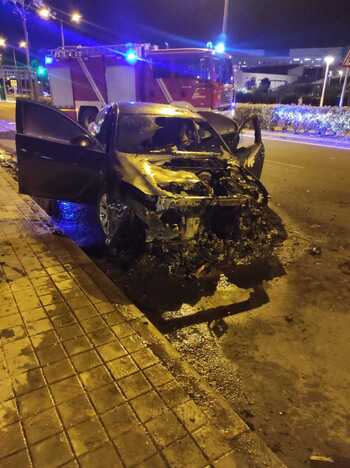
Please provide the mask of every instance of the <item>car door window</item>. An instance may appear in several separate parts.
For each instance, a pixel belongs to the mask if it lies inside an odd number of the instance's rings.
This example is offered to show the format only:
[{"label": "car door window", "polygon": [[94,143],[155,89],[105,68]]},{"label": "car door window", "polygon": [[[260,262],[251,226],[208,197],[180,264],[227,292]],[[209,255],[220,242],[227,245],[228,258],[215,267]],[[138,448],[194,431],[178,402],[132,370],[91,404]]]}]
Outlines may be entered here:
[{"label": "car door window", "polygon": [[52,109],[46,106],[34,105],[27,105],[23,107],[22,123],[24,134],[30,136],[43,139],[50,139],[66,143],[70,143],[73,139],[85,134],[83,130],[77,123],[72,121],[67,117],[56,109]]}]

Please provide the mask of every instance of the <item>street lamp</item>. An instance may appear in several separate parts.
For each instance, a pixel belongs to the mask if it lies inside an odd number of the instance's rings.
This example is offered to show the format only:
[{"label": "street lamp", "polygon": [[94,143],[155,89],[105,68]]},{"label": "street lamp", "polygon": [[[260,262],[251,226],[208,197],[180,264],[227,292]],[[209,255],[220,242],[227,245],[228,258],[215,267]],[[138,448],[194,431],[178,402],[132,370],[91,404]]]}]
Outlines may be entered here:
[{"label": "street lamp", "polygon": [[0,46],[1,48],[5,48],[7,44],[6,43],[6,39],[4,37],[0,37]]},{"label": "street lamp", "polygon": [[21,40],[18,45],[19,45],[19,47],[24,49],[28,46],[27,45],[26,41],[22,40]]},{"label": "street lamp", "polygon": [[73,12],[70,17],[71,21],[71,22],[79,24],[81,22],[82,16],[79,12],[75,11],[77,12]]},{"label": "street lamp", "polygon": [[42,6],[38,11],[39,16],[43,19],[48,20],[51,18],[51,12],[49,8],[45,6]]},{"label": "street lamp", "polygon": [[[38,13],[41,18],[45,20],[53,19],[57,19],[55,13],[51,11],[48,7],[44,6],[43,6],[37,10]],[[76,11],[71,13],[70,17],[70,21],[73,23],[79,24],[81,22],[82,16],[78,11]],[[62,49],[66,48],[65,47],[64,25],[63,19],[58,19],[59,23],[60,23],[61,43]]]},{"label": "street lamp", "polygon": [[326,62],[326,68],[324,78],[323,87],[320,102],[320,107],[323,107],[325,94],[327,84],[327,80],[329,76],[329,71],[330,65],[334,63],[334,57],[332,56],[326,56],[324,59],[325,64]]},{"label": "street lamp", "polygon": [[222,33],[223,37],[225,37],[227,33],[228,11],[229,13],[229,0],[224,0],[224,9],[223,18]]}]

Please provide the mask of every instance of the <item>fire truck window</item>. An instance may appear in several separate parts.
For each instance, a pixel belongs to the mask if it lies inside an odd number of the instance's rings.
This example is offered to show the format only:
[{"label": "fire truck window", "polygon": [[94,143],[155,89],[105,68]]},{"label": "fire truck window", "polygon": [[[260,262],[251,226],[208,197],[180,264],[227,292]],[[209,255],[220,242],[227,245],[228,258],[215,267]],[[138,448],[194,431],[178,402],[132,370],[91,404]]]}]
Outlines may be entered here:
[{"label": "fire truck window", "polygon": [[224,84],[229,84],[233,82],[233,73],[231,60],[229,59],[221,58],[223,59],[219,59],[215,60],[215,72],[217,81]]},{"label": "fire truck window", "polygon": [[158,79],[159,78],[166,78],[171,76],[172,74],[172,65],[170,60],[163,59],[157,58],[158,59],[153,58],[152,61],[154,78]]},{"label": "fire truck window", "polygon": [[210,79],[210,65],[209,60],[205,57],[200,57],[180,57],[176,58],[174,65],[174,75],[181,77],[189,77],[197,79],[207,80]]},{"label": "fire truck window", "polygon": [[30,105],[24,106],[23,124],[23,130],[24,134],[46,139],[46,138],[60,141],[68,143],[74,138],[79,137],[82,133],[81,128],[75,123],[54,109],[34,104]]}]

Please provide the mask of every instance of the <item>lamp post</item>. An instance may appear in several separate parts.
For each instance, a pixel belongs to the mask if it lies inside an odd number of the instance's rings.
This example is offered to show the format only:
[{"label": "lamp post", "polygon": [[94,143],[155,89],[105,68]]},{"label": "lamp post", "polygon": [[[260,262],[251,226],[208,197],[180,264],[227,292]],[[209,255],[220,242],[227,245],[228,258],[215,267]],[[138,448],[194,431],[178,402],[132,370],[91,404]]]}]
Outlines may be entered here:
[{"label": "lamp post", "polygon": [[326,56],[324,59],[325,64],[326,62],[326,67],[324,79],[322,92],[320,102],[320,107],[323,107],[326,88],[327,84],[327,80],[329,76],[329,70],[330,66],[334,61],[334,57],[330,56]]},{"label": "lamp post", "polygon": [[229,13],[229,0],[224,0],[224,11],[223,16],[222,33],[223,37],[225,37],[227,33],[228,11]]},{"label": "lamp post", "polygon": [[339,103],[339,107],[343,107],[344,100],[346,91],[348,78],[349,74],[349,67],[347,67],[345,73],[342,90]]},{"label": "lamp post", "polygon": [[[37,12],[42,19],[47,20],[53,19],[57,19],[56,14],[49,9],[48,7],[44,6],[43,6],[37,10]],[[58,20],[60,24],[61,46],[63,50],[65,47],[64,23],[64,19],[58,19]],[[73,23],[79,24],[81,22],[82,16],[77,10],[70,15],[70,21]]]}]

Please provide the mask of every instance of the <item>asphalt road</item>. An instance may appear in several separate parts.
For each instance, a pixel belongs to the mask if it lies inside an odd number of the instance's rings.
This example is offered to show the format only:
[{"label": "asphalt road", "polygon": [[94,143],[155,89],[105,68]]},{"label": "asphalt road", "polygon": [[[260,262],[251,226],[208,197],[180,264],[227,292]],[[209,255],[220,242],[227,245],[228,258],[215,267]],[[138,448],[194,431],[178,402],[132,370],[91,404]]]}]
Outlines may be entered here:
[{"label": "asphalt road", "polygon": [[[229,399],[245,420],[260,433],[270,447],[284,460],[288,467],[302,467],[312,454],[334,457],[338,466],[350,466],[350,366],[349,362],[350,344],[349,334],[350,326],[350,151],[329,149],[293,143],[266,140],[266,162],[262,179],[271,194],[272,206],[286,223],[289,238],[270,268],[249,272],[243,280],[226,277],[221,278],[214,293],[182,308],[175,325],[169,335],[177,347],[210,382]],[[194,310],[198,313],[195,317],[183,319]]]},{"label": "asphalt road", "polygon": [[[286,142],[266,140],[266,159],[263,180],[271,195],[271,205],[285,222],[289,237],[270,264],[238,275],[227,272],[215,278],[194,283],[159,277],[156,271],[139,272],[143,280],[133,271],[125,271],[115,266],[113,262],[93,251],[96,260],[115,280],[119,282],[200,373],[227,398],[247,422],[291,468],[303,467],[312,453],[333,457],[338,464],[332,466],[350,466],[350,363],[350,287],[350,150],[339,150]],[[67,212],[68,231],[72,236],[78,232],[74,227],[74,219],[85,236],[87,231],[81,224],[85,214],[75,217],[67,206],[62,206]]]}]

